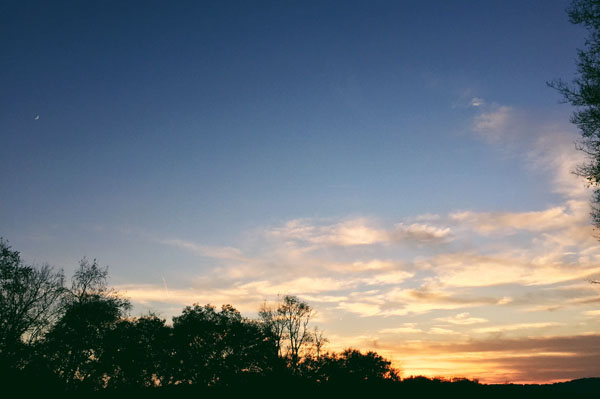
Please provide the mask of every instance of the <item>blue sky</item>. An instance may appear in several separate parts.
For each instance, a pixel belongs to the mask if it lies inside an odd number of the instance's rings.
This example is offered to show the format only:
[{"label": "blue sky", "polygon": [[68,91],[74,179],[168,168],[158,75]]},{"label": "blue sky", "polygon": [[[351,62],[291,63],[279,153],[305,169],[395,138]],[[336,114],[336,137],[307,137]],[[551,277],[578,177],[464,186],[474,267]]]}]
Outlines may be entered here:
[{"label": "blue sky", "polygon": [[[382,351],[410,374],[447,375],[458,372],[486,380],[548,381],[600,372],[580,363],[562,375],[534,373],[528,363],[506,363],[513,353],[466,365],[451,354],[420,361],[431,350],[475,342],[484,345],[507,340],[506,347],[528,336],[532,356],[540,353],[535,345],[595,339],[600,322],[592,301],[598,294],[584,279],[599,273],[594,263],[600,251],[589,226],[586,188],[571,172],[583,158],[573,147],[578,133],[568,122],[571,110],[545,82],[574,76],[576,48],[583,46],[585,31],[567,22],[567,1],[471,1],[135,2],[47,2],[7,1],[0,4],[0,140],[0,234],[30,262],[49,263],[70,272],[84,255],[110,267],[111,282],[132,298],[138,312],[154,309],[168,319],[193,302],[232,303],[250,317],[262,300],[275,300],[277,294],[295,293],[314,305],[321,315],[318,321],[336,346],[352,345]],[[562,362],[574,349],[545,350]]]}]

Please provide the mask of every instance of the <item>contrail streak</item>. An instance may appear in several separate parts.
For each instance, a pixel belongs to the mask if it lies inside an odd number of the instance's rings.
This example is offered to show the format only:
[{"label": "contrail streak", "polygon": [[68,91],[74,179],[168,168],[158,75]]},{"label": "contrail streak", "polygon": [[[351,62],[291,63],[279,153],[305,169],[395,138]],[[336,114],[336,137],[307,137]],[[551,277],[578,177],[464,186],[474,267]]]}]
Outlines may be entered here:
[{"label": "contrail streak", "polygon": [[163,282],[166,293],[168,297],[170,296],[169,292],[165,278],[161,275],[161,278]]}]

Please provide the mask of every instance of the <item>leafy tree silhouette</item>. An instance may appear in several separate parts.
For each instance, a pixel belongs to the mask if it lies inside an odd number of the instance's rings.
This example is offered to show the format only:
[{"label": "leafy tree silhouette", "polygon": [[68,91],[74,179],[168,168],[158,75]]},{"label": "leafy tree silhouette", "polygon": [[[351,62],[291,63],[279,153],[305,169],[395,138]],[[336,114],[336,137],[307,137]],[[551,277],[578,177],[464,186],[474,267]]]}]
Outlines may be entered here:
[{"label": "leafy tree silhouette", "polygon": [[337,384],[359,383],[370,382],[368,383],[387,381],[399,381],[399,372],[391,366],[391,362],[374,352],[370,351],[364,354],[360,350],[349,348],[338,354],[329,354],[321,357],[319,362],[321,369],[321,377],[328,382]]},{"label": "leafy tree silhouette", "polygon": [[84,258],[80,263],[79,269],[75,273],[72,280],[72,286],[64,298],[64,314],[48,333],[44,341],[42,349],[47,360],[55,374],[59,377],[68,389],[99,389],[106,385],[106,371],[103,367],[104,344],[105,338],[130,307],[129,301],[121,297],[107,286],[107,269],[100,268],[95,260],[91,263]]},{"label": "leafy tree silhouette", "polygon": [[130,390],[165,385],[168,381],[169,372],[168,367],[171,355],[172,337],[172,328],[166,325],[165,320],[152,313],[138,318],[118,320],[114,327],[106,333],[103,343],[103,355],[101,359],[101,369],[106,371],[107,382],[106,386],[110,389]]},{"label": "leafy tree silhouette", "polygon": [[242,380],[252,374],[265,374],[278,362],[276,349],[257,323],[244,319],[238,311],[230,305],[223,305],[218,313],[212,305],[197,305],[183,309],[182,315],[173,318],[174,351],[174,363],[173,384],[198,384],[202,386],[229,385]]}]

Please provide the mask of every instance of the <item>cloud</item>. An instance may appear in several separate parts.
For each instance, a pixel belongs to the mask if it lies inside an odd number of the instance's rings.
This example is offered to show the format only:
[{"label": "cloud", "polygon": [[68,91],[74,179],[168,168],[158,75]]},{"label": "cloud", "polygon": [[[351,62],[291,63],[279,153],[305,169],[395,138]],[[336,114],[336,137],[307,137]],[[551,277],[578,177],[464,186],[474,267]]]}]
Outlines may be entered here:
[{"label": "cloud", "polygon": [[600,310],[594,310],[590,311],[586,311],[585,310],[584,315],[591,317],[596,317],[600,316]]},{"label": "cloud", "polygon": [[436,290],[426,287],[417,289],[396,287],[380,287],[382,288],[372,291],[354,291],[349,296],[350,300],[339,304],[338,308],[347,312],[363,317],[380,316],[385,317],[423,314],[439,310],[452,310],[486,306],[500,306],[507,303],[506,297],[482,296],[445,289]]},{"label": "cloud", "polygon": [[416,324],[414,323],[404,323],[401,327],[389,328],[382,329],[378,331],[381,334],[400,334],[415,333],[420,334],[424,332],[422,329],[416,328]]},{"label": "cloud", "polygon": [[576,149],[575,144],[577,136],[571,132],[559,130],[556,128],[549,127],[547,132],[538,136],[533,146],[529,151],[527,155],[530,167],[536,170],[548,170],[552,172],[551,183],[550,181],[552,191],[560,194],[569,199],[588,200],[591,194],[591,190],[588,186],[585,178],[574,173],[578,168],[578,166],[585,163],[585,153]]},{"label": "cloud", "polygon": [[401,283],[413,277],[414,273],[401,270],[391,271],[391,272],[375,274],[368,277],[362,279],[361,281],[368,285],[375,285],[379,286],[384,285],[396,285]]},{"label": "cloud", "polygon": [[472,126],[473,131],[482,137],[490,141],[495,142],[505,141],[509,138],[514,138],[515,131],[513,129],[513,125],[515,117],[515,112],[513,108],[508,106],[503,105],[501,106],[492,106],[489,111],[481,113],[474,118]]},{"label": "cloud", "polygon": [[296,241],[319,245],[330,245],[345,246],[366,245],[384,242],[388,240],[388,236],[386,232],[370,226],[371,223],[366,219],[360,218],[332,224],[319,224],[307,219],[296,219],[288,221],[284,226],[270,230],[268,233],[271,237],[280,238],[289,241]]},{"label": "cloud", "polygon": [[479,107],[485,104],[485,101],[481,98],[477,97],[473,97],[470,102],[470,105],[473,107]]},{"label": "cloud", "polygon": [[575,199],[589,198],[590,191],[583,178],[574,174],[578,167],[585,162],[585,153],[576,149],[575,143],[579,138],[579,134],[574,131],[573,126],[565,126],[563,121],[549,123],[548,118],[505,105],[482,105],[477,108],[479,112],[472,120],[472,131],[477,136],[504,149],[509,149],[512,155],[519,154],[528,164],[529,170],[538,172],[549,173],[551,177],[549,184],[551,190],[562,195],[566,198]]},{"label": "cloud", "polygon": [[358,314],[362,317],[367,317],[372,316],[381,315],[381,308],[379,304],[375,304],[362,302],[345,302],[340,302],[337,308],[344,311],[352,313]]},{"label": "cloud", "polygon": [[493,255],[483,255],[471,252],[459,252],[450,254],[440,254],[430,261],[436,271],[435,280],[441,282],[446,286],[467,287],[481,287],[505,284],[519,284],[524,286],[533,285],[546,285],[577,280],[583,280],[591,275],[600,271],[600,267],[595,264],[566,264],[560,261],[564,256],[558,256],[554,259],[541,259],[525,254],[520,255],[507,253],[500,253]]},{"label": "cloud", "polygon": [[519,230],[531,231],[536,232],[569,228],[575,225],[587,223],[588,219],[587,215],[583,213],[581,203],[573,201],[563,206],[553,207],[542,211],[520,212],[477,212],[467,211],[451,213],[449,216],[452,221],[457,222],[463,225],[467,225],[479,233],[486,234],[496,232],[513,233]]},{"label": "cloud", "polygon": [[341,296],[323,295],[319,293],[318,295],[314,295],[302,294],[303,301],[304,300],[313,303],[334,303],[336,304],[340,302],[347,301],[349,297],[345,296]]},{"label": "cloud", "polygon": [[247,292],[270,297],[278,295],[293,294],[291,295],[314,294],[318,293],[322,294],[334,291],[339,291],[343,289],[348,289],[356,286],[356,281],[350,280],[338,280],[328,277],[323,278],[307,277],[302,277],[286,281],[281,281],[277,282],[265,280],[248,282],[239,286],[239,289]]},{"label": "cloud", "polygon": [[361,272],[370,271],[377,271],[393,269],[397,267],[401,266],[402,263],[397,261],[391,260],[371,259],[373,260],[361,261],[357,261],[347,264],[337,264],[331,268],[333,268],[339,271]]},{"label": "cloud", "polygon": [[458,332],[445,328],[436,327],[432,327],[429,331],[430,334],[441,335],[452,335],[461,334]]},{"label": "cloud", "polygon": [[168,316],[172,316],[178,313],[182,308],[196,303],[201,304],[209,304],[219,305],[228,303],[233,305],[242,312],[255,312],[263,298],[256,296],[245,295],[235,288],[225,289],[216,289],[208,290],[197,288],[176,288],[170,287],[167,291],[163,285],[155,284],[124,284],[115,286],[116,289],[128,298],[135,304],[154,309],[159,308],[169,312]]},{"label": "cloud", "polygon": [[414,218],[415,221],[424,222],[430,222],[439,220],[442,217],[438,214],[429,213],[426,213],[418,215]]},{"label": "cloud", "polygon": [[585,153],[577,149],[575,144],[580,138],[579,133],[575,132],[572,125],[566,126],[562,120],[554,123],[549,123],[548,118],[505,105],[494,104],[489,106],[483,103],[477,107],[479,112],[471,121],[472,132],[477,136],[506,150],[510,150],[510,154],[522,156],[531,171],[541,172],[550,174],[549,188],[554,192],[558,193],[569,199],[587,199],[591,195],[590,190],[584,178],[573,173],[586,161]]},{"label": "cloud", "polygon": [[458,325],[470,325],[475,324],[486,323],[489,321],[483,318],[471,317],[468,312],[464,312],[455,315],[455,316],[440,318],[436,318],[435,320]]},{"label": "cloud", "polygon": [[510,331],[514,331],[534,329],[545,329],[553,327],[562,326],[564,323],[552,322],[540,322],[536,323],[523,323],[511,324],[478,328],[471,331],[478,334],[495,333],[500,333]]},{"label": "cloud", "polygon": [[276,281],[260,280],[241,283],[222,283],[222,288],[215,284],[204,284],[196,282],[190,282],[190,287],[184,288],[176,288],[172,286],[167,290],[163,284],[130,284],[116,285],[115,288],[136,303],[142,305],[149,305],[168,304],[183,307],[194,303],[231,304],[239,305],[241,310],[252,312],[257,310],[260,303],[266,299],[288,294],[315,299],[315,294],[319,294],[319,302],[337,302],[347,298],[343,296],[326,296],[326,292],[334,292],[350,288],[356,285],[356,281],[340,281],[330,278],[301,277],[285,281]]},{"label": "cloud", "polygon": [[[477,307],[493,308],[507,305],[518,309],[535,308],[544,309],[557,308],[556,296],[531,296],[528,302],[524,304],[522,294],[532,286],[546,286],[564,284],[588,278],[600,272],[600,247],[585,229],[581,201],[569,200],[562,206],[556,206],[541,211],[496,213],[467,211],[434,218],[436,223],[397,223],[386,229],[368,218],[341,220],[294,219],[273,228],[263,229],[264,235],[254,235],[253,250],[231,247],[210,247],[183,240],[162,240],[163,243],[215,259],[214,268],[201,271],[202,283],[190,285],[235,303],[262,300],[281,294],[295,294],[319,303],[329,311],[361,317],[385,317],[419,315],[437,311],[456,310],[456,317],[437,321],[455,325],[466,325],[484,320],[466,316],[468,310]],[[487,239],[485,235],[521,233],[517,246],[502,239]],[[512,286],[510,292],[486,293],[480,290],[502,285]],[[435,246],[405,248],[395,243],[435,243]],[[476,234],[484,234],[477,244],[477,251],[469,247]],[[586,306],[582,303],[563,301],[563,306]],[[180,297],[190,298],[189,292],[185,290]],[[579,291],[574,298],[582,299]],[[444,227],[444,221],[453,227]]]},{"label": "cloud", "polygon": [[240,261],[244,262],[249,260],[249,258],[245,257],[238,248],[230,247],[220,247],[199,245],[193,242],[179,239],[164,239],[162,240],[158,240],[159,243],[184,249],[195,253],[202,256],[221,259]]},{"label": "cloud", "polygon": [[451,231],[449,227],[441,228],[425,224],[414,223],[407,226],[399,222],[391,233],[393,240],[398,242],[409,241],[420,243],[438,243],[451,241],[453,238]]},{"label": "cloud", "polygon": [[452,233],[449,227],[438,227],[422,223],[415,223],[408,225],[399,223],[390,229],[375,227],[375,223],[365,218],[359,218],[335,223],[327,223],[323,221],[304,219],[295,219],[287,222],[284,226],[267,231],[267,235],[273,238],[281,239],[289,243],[301,243],[314,245],[318,247],[331,246],[339,246],[343,247],[379,244],[408,243],[433,244],[452,241]]}]

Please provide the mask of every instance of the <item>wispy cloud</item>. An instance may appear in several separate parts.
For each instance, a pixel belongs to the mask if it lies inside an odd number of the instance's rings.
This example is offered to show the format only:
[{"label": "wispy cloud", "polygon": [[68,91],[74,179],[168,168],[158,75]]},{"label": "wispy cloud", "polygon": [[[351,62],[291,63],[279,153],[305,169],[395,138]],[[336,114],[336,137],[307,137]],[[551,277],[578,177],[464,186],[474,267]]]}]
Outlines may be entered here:
[{"label": "wispy cloud", "polygon": [[446,328],[436,327],[432,327],[429,331],[430,334],[439,335],[455,335],[460,334],[459,332]]},{"label": "wispy cloud", "polygon": [[483,255],[470,252],[437,255],[432,261],[437,272],[435,278],[447,286],[478,287],[506,284],[535,285],[545,285],[576,280],[582,280],[599,271],[600,267],[595,264],[563,262],[558,261],[564,256],[557,256],[558,259],[530,256],[505,253],[500,253],[493,255]]},{"label": "wispy cloud", "polygon": [[[516,134],[514,127],[515,119],[515,110],[511,107],[504,105],[494,105],[479,114],[474,118],[472,127],[474,132],[487,140],[494,142],[505,142],[514,139],[514,135]],[[481,106],[482,102],[478,105]]]},{"label": "wispy cloud", "polygon": [[513,233],[520,230],[535,231],[535,232],[569,228],[576,225],[584,224],[588,221],[587,214],[581,211],[586,208],[579,202],[569,202],[564,206],[559,206],[540,211],[522,212],[499,212],[493,213],[465,211],[461,212],[455,212],[450,214],[450,219],[455,222],[468,225],[476,231],[483,234],[495,232],[504,232]]},{"label": "wispy cloud", "polygon": [[409,333],[411,334],[413,333],[420,334],[424,332],[421,328],[416,328],[416,324],[414,323],[404,323],[402,326],[393,328],[387,328],[379,330],[380,335],[381,334],[405,334]]},{"label": "wispy cloud", "polygon": [[553,191],[560,194],[569,199],[588,200],[590,196],[591,192],[584,178],[575,174],[578,166],[583,164],[585,160],[585,156],[583,152],[576,149],[575,142],[577,136],[570,132],[566,132],[553,127],[546,127],[544,134],[539,134],[533,146],[527,154],[530,165],[534,170],[547,170],[551,171],[551,179],[550,184]]},{"label": "wispy cloud", "polygon": [[584,179],[574,173],[585,160],[585,153],[576,149],[575,143],[579,137],[572,127],[557,123],[548,123],[546,119],[539,121],[539,116],[507,105],[493,104],[489,105],[483,103],[476,108],[479,113],[473,118],[471,127],[474,134],[488,142],[510,150],[512,155],[517,154],[527,162],[530,171],[548,173],[551,177],[549,183],[551,190],[562,195],[568,199],[589,199],[590,191]]},{"label": "wispy cloud", "polygon": [[494,333],[500,333],[510,331],[514,331],[534,329],[545,329],[560,326],[564,323],[552,322],[539,322],[537,323],[526,323],[510,324],[497,326],[485,327],[474,329],[472,331],[479,334]]},{"label": "wispy cloud", "polygon": [[215,305],[226,304],[234,304],[240,310],[246,312],[255,312],[263,298],[256,295],[250,295],[234,287],[227,289],[205,289],[189,287],[190,288],[175,288],[171,287],[168,291],[162,286],[158,284],[122,284],[114,287],[125,295],[135,304],[140,305],[153,310],[160,309],[169,312],[164,316],[172,316],[178,314],[183,307],[198,303],[199,304],[211,304]]},{"label": "wispy cloud", "polygon": [[253,281],[239,286],[239,290],[255,293],[264,296],[272,297],[278,295],[293,294],[297,295],[308,294],[316,294],[314,293],[325,294],[328,292],[333,292],[351,288],[356,286],[356,282],[352,280],[337,280],[329,277],[323,278],[300,277],[292,280],[286,281],[275,282],[263,280],[261,281]]},{"label": "wispy cloud", "polygon": [[350,300],[339,304],[339,309],[363,317],[379,316],[386,317],[424,314],[441,310],[452,310],[486,306],[500,306],[506,304],[505,297],[481,296],[460,292],[450,289],[439,289],[435,290],[425,287],[417,289],[394,287],[383,287],[374,291],[355,291],[349,295]]},{"label": "wispy cloud", "polygon": [[488,320],[484,318],[473,317],[467,312],[463,312],[455,315],[456,316],[436,318],[435,320],[447,323],[459,325],[468,325],[484,323],[488,322]]},{"label": "wispy cloud", "polygon": [[407,225],[399,223],[390,229],[377,227],[375,222],[365,218],[359,218],[340,222],[330,223],[323,221],[304,219],[289,220],[284,226],[271,229],[267,232],[269,236],[291,242],[299,243],[303,242],[317,246],[353,246],[396,243],[400,242],[417,243],[437,243],[449,241],[453,238],[449,227],[439,227],[422,223],[414,223]]},{"label": "wispy cloud", "polygon": [[230,247],[220,247],[200,245],[196,243],[189,241],[177,239],[165,239],[161,240],[158,240],[159,243],[176,247],[188,250],[202,256],[220,259],[223,259],[239,261],[248,261],[249,258],[243,256],[242,252],[238,248]]},{"label": "wispy cloud", "polygon": [[450,227],[439,227],[431,225],[416,223],[405,225],[400,223],[396,225],[394,230],[390,232],[390,237],[395,241],[410,241],[420,243],[438,243],[451,241],[453,237]]},{"label": "wispy cloud", "polygon": [[401,283],[413,277],[415,273],[402,270],[397,270],[384,273],[372,274],[360,280],[364,283],[368,285],[374,285],[378,286],[387,285],[396,285]]}]

